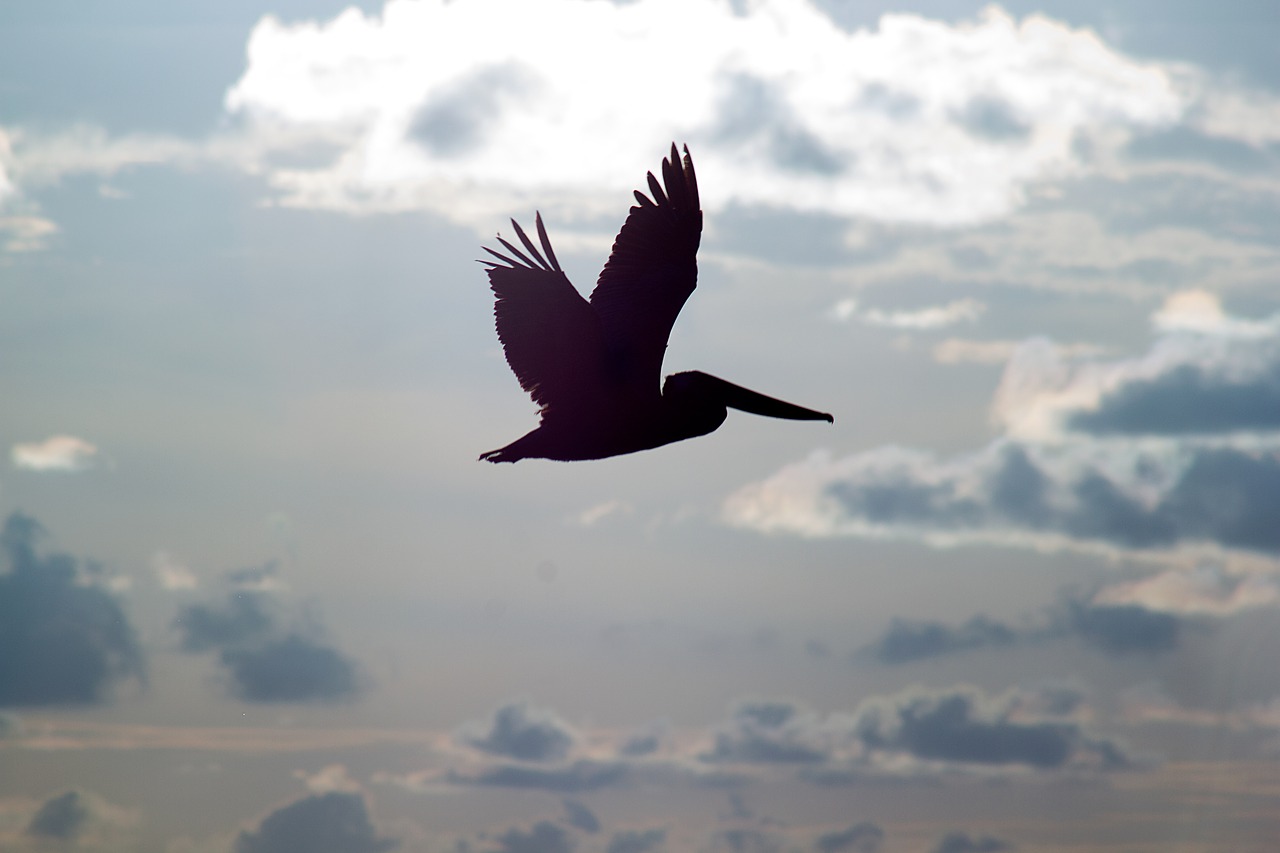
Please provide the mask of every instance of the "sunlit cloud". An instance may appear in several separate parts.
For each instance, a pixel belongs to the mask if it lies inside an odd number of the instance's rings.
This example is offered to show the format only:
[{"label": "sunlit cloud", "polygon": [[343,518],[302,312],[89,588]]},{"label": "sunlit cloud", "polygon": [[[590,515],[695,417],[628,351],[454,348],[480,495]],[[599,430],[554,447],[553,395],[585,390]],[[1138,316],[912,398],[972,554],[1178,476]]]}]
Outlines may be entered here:
[{"label": "sunlit cloud", "polygon": [[172,555],[164,551],[158,551],[151,557],[151,567],[154,574],[161,587],[168,591],[175,591],[196,589],[199,585],[197,578],[191,569]]},{"label": "sunlit cloud", "polygon": [[986,310],[986,305],[976,299],[966,298],[952,301],[943,305],[925,307],[920,309],[887,311],[880,309],[859,309],[856,300],[850,298],[837,303],[832,312],[836,318],[842,320],[857,319],[866,324],[894,329],[923,331],[939,329],[964,321],[973,322],[980,318]]},{"label": "sunlit cloud", "polygon": [[1181,614],[1225,616],[1256,608],[1280,606],[1280,580],[1273,575],[1251,574],[1229,574],[1216,565],[1204,564],[1191,571],[1164,571],[1137,580],[1111,584],[1098,591],[1093,598],[1094,603],[1112,605],[1138,605],[1152,610]]},{"label": "sunlit cloud", "polygon": [[58,471],[71,472],[83,470],[92,466],[99,454],[98,447],[87,441],[70,435],[54,435],[44,441],[14,444],[11,450],[11,459],[15,467],[35,471]]}]

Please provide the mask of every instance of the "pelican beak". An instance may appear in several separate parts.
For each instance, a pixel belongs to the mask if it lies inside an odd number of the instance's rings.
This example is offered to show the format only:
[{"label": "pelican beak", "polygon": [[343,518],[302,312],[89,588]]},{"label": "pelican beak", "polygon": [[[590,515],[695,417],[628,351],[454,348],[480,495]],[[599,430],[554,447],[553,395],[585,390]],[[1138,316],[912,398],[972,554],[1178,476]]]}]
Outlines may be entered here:
[{"label": "pelican beak", "polygon": [[753,414],[782,419],[803,420],[821,420],[834,423],[832,414],[820,412],[782,401],[742,387],[718,378],[704,374],[712,381],[718,395],[726,406]]}]

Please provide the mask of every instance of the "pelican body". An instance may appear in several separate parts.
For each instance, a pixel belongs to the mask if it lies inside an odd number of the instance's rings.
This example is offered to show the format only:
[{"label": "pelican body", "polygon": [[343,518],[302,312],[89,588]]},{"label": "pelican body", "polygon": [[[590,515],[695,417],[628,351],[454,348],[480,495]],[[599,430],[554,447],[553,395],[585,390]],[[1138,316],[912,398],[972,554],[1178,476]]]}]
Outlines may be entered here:
[{"label": "pelican body", "polygon": [[673,143],[669,158],[663,160],[661,184],[651,172],[646,177],[652,199],[639,191],[589,301],[581,297],[560,268],[539,213],[534,219],[542,252],[513,219],[512,225],[527,254],[500,236],[498,240],[510,255],[485,248],[498,261],[484,261],[495,300],[496,328],[508,362],[524,390],[540,405],[540,426],[513,442],[478,458],[495,463],[537,458],[567,461],[599,459],[650,449],[712,432],[726,420],[728,407],[774,418],[834,421],[831,415],[778,400],[696,370],[669,375],[659,388],[662,362],[671,329],[683,305],[697,285],[696,254],[701,238],[702,219],[695,173],[687,147],[682,161]]}]

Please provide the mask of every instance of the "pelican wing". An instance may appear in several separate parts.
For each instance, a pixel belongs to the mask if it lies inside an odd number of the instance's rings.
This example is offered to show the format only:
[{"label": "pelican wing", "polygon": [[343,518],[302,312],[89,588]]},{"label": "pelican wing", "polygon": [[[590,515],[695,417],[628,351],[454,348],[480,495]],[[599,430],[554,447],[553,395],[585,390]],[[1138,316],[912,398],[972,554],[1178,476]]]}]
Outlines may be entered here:
[{"label": "pelican wing", "polygon": [[651,172],[647,177],[652,199],[636,190],[637,206],[633,206],[613,245],[612,251],[589,300],[600,320],[608,350],[610,375],[615,381],[639,394],[658,394],[662,362],[670,331],[685,301],[696,287],[696,256],[702,229],[702,215],[693,165],[686,146],[682,162],[673,143],[669,159],[663,159],[661,185]]},{"label": "pelican wing", "polygon": [[515,220],[511,222],[530,257],[499,236],[498,240],[514,257],[484,248],[499,261],[484,261],[495,298],[496,329],[508,362],[521,385],[542,408],[543,414],[557,407],[565,407],[597,393],[601,387],[604,344],[600,322],[590,304],[576,290],[560,269],[539,214],[535,220],[545,259]]}]

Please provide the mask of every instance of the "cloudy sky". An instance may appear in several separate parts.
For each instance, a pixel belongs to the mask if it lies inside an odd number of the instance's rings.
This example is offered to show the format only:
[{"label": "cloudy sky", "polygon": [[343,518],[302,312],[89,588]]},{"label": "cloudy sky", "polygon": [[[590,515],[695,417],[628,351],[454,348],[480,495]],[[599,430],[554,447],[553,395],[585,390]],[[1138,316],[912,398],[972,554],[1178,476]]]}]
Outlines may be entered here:
[{"label": "cloudy sky", "polygon": [[[1269,850],[1280,826],[1280,166],[1280,14],[1267,2],[836,2],[832,0],[397,0],[129,3],[5,3],[0,26],[0,847],[19,851],[597,853],[754,851]],[[588,292],[633,198],[674,140],[690,146],[706,215],[698,286],[673,331],[666,371],[700,369],[835,415],[835,425],[732,416],[713,436],[591,464],[476,461],[537,422],[498,346],[480,245],[540,210],[569,279]]]}]

